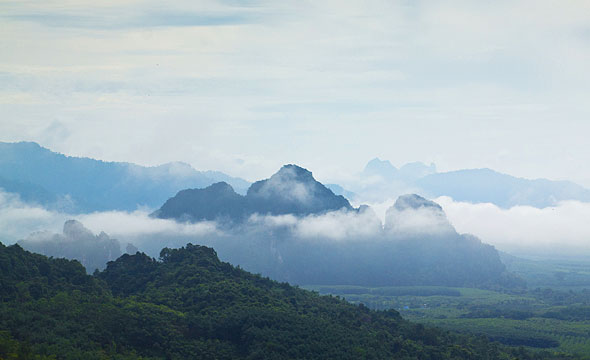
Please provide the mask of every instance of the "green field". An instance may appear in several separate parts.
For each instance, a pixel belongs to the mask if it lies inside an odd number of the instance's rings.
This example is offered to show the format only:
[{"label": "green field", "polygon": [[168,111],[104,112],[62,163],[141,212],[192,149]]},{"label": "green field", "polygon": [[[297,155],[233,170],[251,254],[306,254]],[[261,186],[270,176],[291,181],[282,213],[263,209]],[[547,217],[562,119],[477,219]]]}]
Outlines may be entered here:
[{"label": "green field", "polygon": [[444,329],[486,336],[493,340],[509,345],[540,349],[549,349],[571,353],[582,359],[590,359],[590,262],[574,261],[536,261],[513,258],[511,262],[506,261],[508,269],[525,279],[529,285],[529,289],[516,292],[501,292],[481,289],[426,286],[396,287],[383,287],[373,288],[357,286],[304,286],[310,290],[340,296],[353,303],[361,303],[371,308],[380,310],[397,309],[408,320],[436,326]]}]

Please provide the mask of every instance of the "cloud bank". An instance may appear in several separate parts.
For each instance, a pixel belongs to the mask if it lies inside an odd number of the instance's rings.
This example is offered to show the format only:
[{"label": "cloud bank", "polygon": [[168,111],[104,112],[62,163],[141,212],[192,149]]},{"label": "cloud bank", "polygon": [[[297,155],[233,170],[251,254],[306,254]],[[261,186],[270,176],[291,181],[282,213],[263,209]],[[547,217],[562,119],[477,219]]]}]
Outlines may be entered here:
[{"label": "cloud bank", "polygon": [[492,204],[474,204],[454,201],[447,197],[435,199],[443,208],[451,222],[459,232],[471,233],[481,238],[485,242],[495,245],[498,249],[517,254],[527,254],[543,256],[558,255],[574,255],[587,256],[590,252],[590,203],[585,203],[574,201],[561,202],[558,206],[540,209],[528,206],[517,206],[507,209],[502,209]]},{"label": "cloud bank", "polygon": [[[541,209],[525,206],[503,209],[491,204],[473,204],[454,201],[446,196],[434,200],[443,207],[449,221],[459,233],[470,233],[501,250],[518,255],[534,255],[547,257],[553,255],[574,255],[587,256],[590,252],[590,203],[564,202],[555,207]],[[150,218],[148,209],[131,212],[112,211],[78,215],[74,216],[25,204],[12,194],[0,192],[0,242],[11,244],[39,231],[61,232],[64,222],[69,219],[75,219],[81,222],[94,233],[104,232],[123,243],[130,242],[140,247],[150,242],[150,250],[157,251],[161,247],[190,242],[212,245],[220,244],[232,234],[214,222],[178,223],[172,220]],[[292,215],[270,216],[253,215],[241,230],[245,236],[264,236],[286,232],[303,241],[364,241],[377,238],[381,232],[385,211],[394,201],[378,204],[375,208],[376,217],[372,209],[356,213],[340,211],[300,218]],[[414,216],[410,213],[400,215],[399,220],[412,231],[441,222],[439,217],[432,218],[432,214],[424,214],[420,211],[413,211],[421,216]]]}]

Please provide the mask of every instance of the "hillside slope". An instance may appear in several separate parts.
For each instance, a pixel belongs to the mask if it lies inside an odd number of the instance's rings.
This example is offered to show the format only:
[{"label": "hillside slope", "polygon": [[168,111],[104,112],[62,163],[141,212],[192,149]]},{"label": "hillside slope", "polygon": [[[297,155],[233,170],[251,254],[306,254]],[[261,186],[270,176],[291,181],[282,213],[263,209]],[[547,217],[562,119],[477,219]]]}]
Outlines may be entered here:
[{"label": "hillside slope", "polygon": [[[220,261],[212,248],[189,245],[178,250],[163,249],[160,262],[141,254],[124,255],[96,276],[86,275],[81,265],[74,261],[52,259],[26,252],[17,245],[6,247],[0,244],[0,358],[45,358],[51,354],[59,359],[165,359],[355,359],[359,358],[442,359],[514,359],[517,352],[488,342],[484,339],[460,336],[410,323],[401,319],[396,311],[378,312],[355,306],[335,297],[326,297],[254,275]],[[520,350],[519,359],[542,357]]]}]

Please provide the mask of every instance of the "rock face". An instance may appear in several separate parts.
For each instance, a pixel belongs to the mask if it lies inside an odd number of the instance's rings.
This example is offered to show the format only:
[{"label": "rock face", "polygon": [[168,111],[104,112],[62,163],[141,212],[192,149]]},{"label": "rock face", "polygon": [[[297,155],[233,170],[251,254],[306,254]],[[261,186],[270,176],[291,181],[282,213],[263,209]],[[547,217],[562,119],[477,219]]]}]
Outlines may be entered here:
[{"label": "rock face", "polygon": [[295,165],[285,165],[276,173],[268,179],[255,182],[248,190],[246,196],[242,196],[234,192],[231,186],[226,183],[220,183],[214,184],[204,189],[190,189],[181,191],[174,197],[170,199],[157,211],[152,215],[161,218],[171,218],[183,221],[222,220],[230,220],[234,222],[239,222],[244,220],[252,214],[273,215],[291,214],[298,215],[318,214],[342,209],[353,210],[349,202],[342,196],[335,195],[332,191],[314,179],[312,173],[305,169]]}]

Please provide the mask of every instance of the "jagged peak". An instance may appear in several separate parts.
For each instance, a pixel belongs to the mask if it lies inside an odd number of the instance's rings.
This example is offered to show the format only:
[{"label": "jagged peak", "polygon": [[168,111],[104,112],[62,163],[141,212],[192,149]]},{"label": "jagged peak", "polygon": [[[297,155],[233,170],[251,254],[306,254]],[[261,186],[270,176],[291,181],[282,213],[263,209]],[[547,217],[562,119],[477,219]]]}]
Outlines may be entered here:
[{"label": "jagged peak", "polygon": [[231,185],[226,182],[222,181],[210,185],[204,188],[187,189],[179,191],[175,197],[181,196],[194,193],[199,193],[222,194],[237,194]]},{"label": "jagged peak", "polygon": [[76,220],[72,219],[65,221],[63,228],[63,234],[66,236],[75,237],[73,236],[78,236],[82,234],[88,235],[92,235],[93,236],[92,232],[88,229],[80,222]]},{"label": "jagged peak", "polygon": [[230,192],[235,193],[235,192],[232,186],[226,182],[222,181],[210,185],[204,189],[214,192]]},{"label": "jagged peak", "polygon": [[280,170],[271,177],[278,176],[284,179],[287,178],[300,181],[305,180],[314,180],[312,172],[304,168],[294,164],[287,164],[282,166]]},{"label": "jagged peak", "polygon": [[431,208],[442,212],[443,210],[441,206],[435,202],[434,202],[416,194],[407,194],[399,196],[394,205],[394,209],[401,211],[409,209],[413,209],[415,210],[423,208]]},{"label": "jagged peak", "polygon": [[394,166],[393,166],[389,160],[381,160],[380,158],[376,157],[369,161],[366,165],[364,171],[383,170],[395,171],[398,169]]},{"label": "jagged peak", "polygon": [[296,199],[302,200],[306,197],[305,201],[309,200],[308,197],[312,195],[309,191],[313,191],[312,189],[323,185],[315,180],[311,172],[306,169],[294,164],[288,164],[281,167],[277,172],[267,179],[255,182],[247,191],[247,197],[267,197],[277,195],[282,195]]}]

